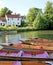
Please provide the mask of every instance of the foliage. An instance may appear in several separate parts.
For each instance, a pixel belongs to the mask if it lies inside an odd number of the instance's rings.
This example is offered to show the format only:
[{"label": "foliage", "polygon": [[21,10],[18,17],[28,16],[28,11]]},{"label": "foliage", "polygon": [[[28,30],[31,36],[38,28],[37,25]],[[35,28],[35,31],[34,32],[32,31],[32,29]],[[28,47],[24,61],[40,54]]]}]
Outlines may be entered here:
[{"label": "foliage", "polygon": [[44,17],[46,17],[49,25],[48,29],[53,29],[53,4],[52,3],[48,1],[45,8]]},{"label": "foliage", "polygon": [[41,19],[40,11],[37,15],[37,16],[34,21],[33,26],[34,27],[37,29],[39,29],[39,26]]},{"label": "foliage", "polygon": [[0,12],[0,17],[5,17],[5,14],[11,14],[13,12],[10,10],[6,7],[5,7],[1,9]]},{"label": "foliage", "polygon": [[52,3],[48,1],[45,8],[44,14],[41,15],[40,11],[37,15],[37,16],[34,21],[33,26],[34,27],[36,28],[34,29],[53,29],[53,8]]},{"label": "foliage", "polygon": [[27,22],[21,20],[21,27],[26,27],[28,25]]},{"label": "foliage", "polygon": [[48,29],[49,24],[48,23],[47,19],[42,15],[41,14],[40,12],[39,12],[35,20],[34,19],[33,27],[35,27],[35,29],[41,29],[39,30]]},{"label": "foliage", "polygon": [[6,25],[5,24],[4,28],[8,28],[10,26]]},{"label": "foliage", "polygon": [[39,29],[43,30],[48,29],[49,25],[48,21],[47,20],[44,16],[42,16],[40,21],[39,24]]},{"label": "foliage", "polygon": [[33,22],[37,15],[40,10],[41,12],[41,9],[35,8],[30,8],[28,13],[26,17],[26,18],[28,22]]},{"label": "foliage", "polygon": [[51,2],[49,0],[46,5],[44,14],[50,15],[48,14],[53,14],[53,7]]}]

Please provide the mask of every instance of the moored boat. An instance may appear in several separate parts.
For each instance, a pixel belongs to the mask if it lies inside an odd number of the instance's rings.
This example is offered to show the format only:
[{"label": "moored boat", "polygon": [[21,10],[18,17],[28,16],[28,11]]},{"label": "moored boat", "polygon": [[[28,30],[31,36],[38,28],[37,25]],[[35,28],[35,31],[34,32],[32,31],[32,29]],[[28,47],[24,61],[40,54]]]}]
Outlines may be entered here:
[{"label": "moored boat", "polygon": [[[21,50],[21,51],[17,51],[15,50],[13,51],[13,50],[8,50],[8,51],[7,50],[2,50],[0,51],[1,54],[0,54],[0,60],[2,60],[3,59],[4,61],[0,61],[0,65],[3,65],[4,64],[4,65],[7,65],[9,63],[9,65],[29,65],[30,64],[30,65],[33,65],[33,64],[36,65],[37,64],[37,65],[47,65],[51,63],[47,63],[46,61],[50,62],[49,61],[53,61],[53,59],[49,58],[49,56],[47,52],[44,52],[44,53],[38,53],[38,54],[34,54],[33,56],[32,54],[25,52]],[[6,61],[6,62],[5,62]],[[51,65],[52,65],[52,64]]]},{"label": "moored boat", "polygon": [[47,46],[51,46],[52,48],[53,44],[53,40],[49,40],[40,38],[32,38],[34,39],[26,40],[20,40],[23,44],[34,45],[40,45]]},{"label": "moored boat", "polygon": [[[12,50],[2,49],[0,50],[0,61],[2,58],[3,60],[10,60],[10,61],[13,61],[14,60],[14,62],[10,62],[10,65],[16,65],[17,64],[17,65],[28,65],[28,64],[31,64],[31,65],[33,64],[36,65],[37,64],[37,65],[47,65],[46,61],[53,61],[53,58],[50,58],[50,56],[48,52],[45,51],[41,48],[42,50],[38,49],[39,51],[29,51],[28,49],[26,52],[25,50],[13,50],[11,49]],[[7,65],[7,62],[4,62],[2,63],[1,61],[0,64],[2,65],[2,64],[5,63]],[[19,61],[21,61],[19,62]],[[32,62],[32,61],[34,61]],[[38,62],[38,61],[40,61]],[[19,60],[19,61],[18,61]],[[30,61],[30,62],[29,61]],[[36,62],[37,61],[37,62]]]},{"label": "moored boat", "polygon": [[21,61],[6,61],[8,62],[4,61],[0,61],[0,65],[49,65],[47,63],[43,62],[37,62],[25,61],[19,62]]}]

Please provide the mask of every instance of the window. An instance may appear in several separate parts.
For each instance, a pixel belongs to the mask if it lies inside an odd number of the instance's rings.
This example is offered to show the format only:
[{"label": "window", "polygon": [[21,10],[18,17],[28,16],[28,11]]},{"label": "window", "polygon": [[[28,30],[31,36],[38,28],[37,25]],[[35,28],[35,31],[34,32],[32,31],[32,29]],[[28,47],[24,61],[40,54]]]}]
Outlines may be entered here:
[{"label": "window", "polygon": [[8,20],[9,22],[9,17]]},{"label": "window", "polygon": [[18,19],[19,21],[19,18]]},{"label": "window", "polygon": [[13,21],[13,18],[12,19]]},{"label": "window", "polygon": [[3,24],[1,23],[0,23],[1,26]]},{"label": "window", "polygon": [[18,23],[19,25],[19,22]]}]

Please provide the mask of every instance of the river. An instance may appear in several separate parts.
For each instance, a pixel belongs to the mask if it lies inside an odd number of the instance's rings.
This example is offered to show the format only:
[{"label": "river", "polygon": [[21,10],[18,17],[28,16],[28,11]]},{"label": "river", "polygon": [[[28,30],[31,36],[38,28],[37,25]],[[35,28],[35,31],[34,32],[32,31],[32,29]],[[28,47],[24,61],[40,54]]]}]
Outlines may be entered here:
[{"label": "river", "polygon": [[18,40],[24,39],[23,40],[27,39],[36,38],[43,38],[51,40],[53,40],[53,31],[32,31],[28,32],[23,32],[15,34],[7,34],[3,35],[5,34],[0,34],[0,43],[14,43],[12,44],[22,43]]}]

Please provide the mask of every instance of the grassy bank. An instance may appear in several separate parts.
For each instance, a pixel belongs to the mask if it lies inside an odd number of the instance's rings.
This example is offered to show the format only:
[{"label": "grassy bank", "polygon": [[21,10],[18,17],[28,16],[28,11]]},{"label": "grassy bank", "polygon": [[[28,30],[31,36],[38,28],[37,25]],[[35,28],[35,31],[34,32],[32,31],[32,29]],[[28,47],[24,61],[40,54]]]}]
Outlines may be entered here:
[{"label": "grassy bank", "polygon": [[32,27],[6,27],[0,26],[0,31],[15,31],[20,32],[31,31],[35,31],[36,29]]},{"label": "grassy bank", "polygon": [[36,29],[31,27],[21,27],[23,28],[19,28],[18,27],[17,32],[23,32],[32,31],[36,31]]},{"label": "grassy bank", "polygon": [[17,27],[11,26],[13,27],[8,27],[0,26],[0,31],[8,31],[6,32],[10,31],[14,31],[21,32],[32,31],[40,31],[32,27]]}]

